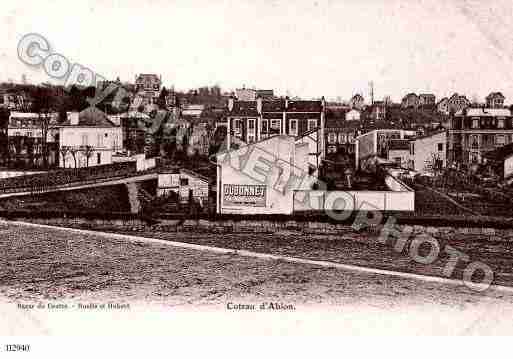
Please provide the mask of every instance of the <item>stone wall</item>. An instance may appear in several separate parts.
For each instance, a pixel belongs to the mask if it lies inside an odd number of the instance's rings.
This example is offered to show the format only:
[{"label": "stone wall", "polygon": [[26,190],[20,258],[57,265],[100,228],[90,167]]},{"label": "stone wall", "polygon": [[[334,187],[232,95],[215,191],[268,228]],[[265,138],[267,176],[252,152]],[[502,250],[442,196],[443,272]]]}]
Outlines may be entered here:
[{"label": "stone wall", "polygon": [[[302,222],[293,220],[285,221],[261,220],[223,220],[213,221],[204,219],[168,220],[161,220],[156,225],[140,219],[97,219],[75,218],[50,218],[46,219],[22,218],[15,218],[17,220],[43,224],[86,229],[141,232],[146,231],[181,232],[237,233],[268,233],[304,235],[343,235],[354,231],[350,224],[318,222]],[[484,228],[478,227],[461,228],[446,226],[440,227],[413,225],[415,226],[399,225],[397,229],[416,234],[428,234],[438,238],[449,238],[457,234],[468,235],[474,235],[479,238],[496,241],[513,241],[513,228],[509,229]],[[367,233],[379,233],[380,227],[366,229]]]}]

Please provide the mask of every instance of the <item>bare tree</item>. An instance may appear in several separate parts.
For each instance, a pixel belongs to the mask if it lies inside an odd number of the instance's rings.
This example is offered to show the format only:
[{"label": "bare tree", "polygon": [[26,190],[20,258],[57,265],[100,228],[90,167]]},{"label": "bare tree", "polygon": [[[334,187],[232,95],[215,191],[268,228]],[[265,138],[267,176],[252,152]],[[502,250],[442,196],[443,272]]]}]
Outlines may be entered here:
[{"label": "bare tree", "polygon": [[79,153],[80,149],[79,147],[69,147],[69,151],[71,154],[73,158],[74,162],[74,167],[76,170],[77,166],[77,153]]},{"label": "bare tree", "polygon": [[86,167],[88,167],[89,163],[89,159],[93,156],[94,152],[94,148],[90,145],[84,145],[86,146],[82,146],[81,150],[84,155],[86,158]]},{"label": "bare tree", "polygon": [[38,114],[38,119],[41,130],[42,140],[41,145],[43,161],[43,164],[45,168],[48,166],[48,145],[47,147],[48,134],[51,118],[51,113],[53,109],[52,98],[50,93],[50,89],[43,87],[38,87],[38,88],[34,95],[34,100],[32,106],[32,110]]},{"label": "bare tree", "polygon": [[60,147],[59,151],[62,157],[63,161],[63,166],[65,169],[66,165],[66,159],[67,155],[70,151],[68,150],[70,150],[68,146],[64,146]]}]

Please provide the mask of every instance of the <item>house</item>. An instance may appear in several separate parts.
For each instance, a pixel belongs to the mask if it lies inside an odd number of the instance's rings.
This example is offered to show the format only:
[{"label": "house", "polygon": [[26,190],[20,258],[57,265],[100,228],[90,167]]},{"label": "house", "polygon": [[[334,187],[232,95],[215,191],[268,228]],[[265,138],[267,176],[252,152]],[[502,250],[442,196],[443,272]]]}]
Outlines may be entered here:
[{"label": "house", "polygon": [[353,109],[350,110],[346,112],[345,116],[345,120],[348,122],[353,121],[360,121],[361,117],[361,112],[353,108]]},{"label": "house", "polygon": [[133,109],[137,109],[141,106],[148,107],[147,112],[155,108],[159,96],[160,96],[162,81],[161,76],[154,74],[140,74],[135,76],[135,88],[136,94],[134,98],[130,107]]},{"label": "house", "polygon": [[491,92],[486,98],[486,106],[490,108],[500,108],[504,107],[504,102],[505,98],[504,95],[500,92]]},{"label": "house", "polygon": [[0,108],[4,108],[9,110],[18,111],[28,111],[32,104],[31,100],[26,94],[22,92],[18,92],[11,90],[0,90]]},{"label": "house", "polygon": [[365,105],[365,101],[363,96],[359,94],[356,94],[350,99],[349,104],[352,109],[362,110],[363,109]]},{"label": "house", "polygon": [[436,96],[433,94],[419,94],[418,98],[420,107],[425,109],[430,108],[432,108],[436,106]]},{"label": "house", "polygon": [[388,154],[387,159],[396,163],[398,167],[405,168],[409,168],[410,162],[410,140],[406,139],[391,139],[388,144]]},{"label": "house", "polygon": [[210,136],[208,124],[204,122],[193,125],[192,132],[189,139],[189,150],[205,156],[208,155],[209,151],[210,140]]},{"label": "house", "polygon": [[452,118],[449,125],[448,140],[448,145],[449,161],[466,164],[475,163],[481,163],[483,154],[513,142],[513,132],[512,115],[510,110],[505,108],[484,108],[470,108],[458,111]]},{"label": "house", "polygon": [[135,111],[131,111],[119,115],[119,125],[122,130],[122,148],[126,151],[128,155],[144,153],[146,130],[151,123],[151,118],[146,113]]},{"label": "house", "polygon": [[403,97],[403,98],[401,102],[401,106],[404,108],[412,108],[416,109],[419,107],[420,103],[419,97],[414,93],[410,93]]},{"label": "house", "polygon": [[355,138],[358,133],[358,129],[360,125],[360,121],[345,121],[329,117],[326,121],[326,127],[325,131],[326,139],[326,150],[327,154],[332,153],[350,154],[350,155],[354,154],[355,148]]},{"label": "house", "polygon": [[381,120],[385,120],[387,112],[387,107],[384,101],[376,101],[371,105],[370,116],[373,120],[377,121]]},{"label": "house", "polygon": [[158,181],[157,196],[163,196],[167,195],[171,192],[177,193],[180,203],[187,203],[191,200],[200,204],[202,207],[208,204],[211,179],[194,171],[182,168],[183,169],[177,169],[163,170],[158,173]]},{"label": "house", "polygon": [[400,129],[376,129],[360,135],[356,137],[355,148],[355,163],[356,169],[364,169],[369,166],[373,166],[377,158],[387,159],[388,155],[389,141],[396,139],[405,139],[413,137],[415,135],[415,131],[411,131]]},{"label": "house", "polygon": [[205,105],[201,104],[187,104],[182,107],[182,115],[188,117],[197,118],[201,117],[201,116],[205,110]]},{"label": "house", "polygon": [[241,89],[236,89],[236,98],[240,101],[256,101],[256,99],[260,97],[264,100],[270,100],[274,99],[274,92],[273,90],[253,89],[248,89],[244,87]]},{"label": "house", "polygon": [[58,113],[53,113],[43,114],[11,111],[7,127],[8,149],[10,160],[20,164],[32,166],[39,166],[44,163],[43,154],[43,139],[46,132],[46,139],[45,144],[47,151],[48,166],[56,163],[57,154],[58,132],[57,123]]},{"label": "house", "polygon": [[122,150],[122,128],[113,124],[108,118],[106,114],[95,107],[91,106],[79,113],[75,112],[70,113],[67,120],[59,126],[59,147],[60,155],[59,166],[68,168],[73,167],[85,167],[112,163],[112,156],[117,152]]},{"label": "house", "polygon": [[505,179],[510,179],[513,174],[513,143],[509,143],[509,144],[499,147],[494,150],[487,152],[483,156],[490,165],[495,168],[495,172]]},{"label": "house", "polygon": [[465,96],[455,93],[450,97],[445,97],[440,100],[436,106],[438,112],[445,115],[449,115],[470,107],[470,102]]},{"label": "house", "polygon": [[447,131],[442,130],[419,137],[410,140],[410,161],[409,168],[421,173],[429,172],[434,170],[443,168],[447,166]]}]

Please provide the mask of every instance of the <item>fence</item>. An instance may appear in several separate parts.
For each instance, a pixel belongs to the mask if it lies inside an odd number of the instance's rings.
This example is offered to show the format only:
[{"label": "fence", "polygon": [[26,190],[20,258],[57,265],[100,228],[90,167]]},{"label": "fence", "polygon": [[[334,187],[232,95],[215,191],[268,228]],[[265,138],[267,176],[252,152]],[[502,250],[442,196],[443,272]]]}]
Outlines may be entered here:
[{"label": "fence", "polygon": [[100,182],[107,180],[117,179],[136,174],[136,164],[132,162],[118,163],[85,168],[69,169],[63,169],[51,171],[44,173],[8,178],[0,180],[0,193],[29,192],[39,192],[49,188],[62,187],[79,184],[88,184]]}]

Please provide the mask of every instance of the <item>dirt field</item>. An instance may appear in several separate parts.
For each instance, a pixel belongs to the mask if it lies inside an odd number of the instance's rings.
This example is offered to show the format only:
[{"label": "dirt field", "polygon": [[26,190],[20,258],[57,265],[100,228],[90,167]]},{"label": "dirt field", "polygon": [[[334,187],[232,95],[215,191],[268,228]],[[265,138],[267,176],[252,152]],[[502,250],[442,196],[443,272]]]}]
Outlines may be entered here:
[{"label": "dirt field", "polygon": [[[488,292],[484,295],[472,292],[463,286],[457,287],[406,279],[391,278],[386,276],[351,272],[270,260],[262,260],[237,256],[176,248],[157,244],[135,243],[95,235],[79,234],[58,230],[9,225],[3,228],[0,246],[0,289],[2,294],[13,300],[48,299],[76,299],[105,296],[130,301],[160,302],[169,305],[221,304],[233,299],[258,300],[278,300],[298,305],[355,303],[362,301],[384,306],[395,305],[398,300],[403,304],[435,303],[453,305],[463,305],[489,298],[500,300],[511,300],[500,293]],[[294,244],[293,238],[276,238],[282,244],[287,240]],[[291,254],[285,245],[282,253]],[[344,252],[346,258],[350,258],[349,253]]]},{"label": "dirt field", "polygon": [[[0,333],[27,334],[103,334],[122,333],[142,335],[163,333],[188,334],[234,333],[279,334],[288,333],[295,328],[298,333],[393,334],[496,334],[513,333],[513,327],[508,319],[513,315],[513,295],[492,290],[481,293],[473,292],[466,287],[314,266],[172,247],[167,245],[132,242],[112,238],[108,235],[71,233],[64,230],[10,225],[0,227]],[[77,303],[112,303],[133,305],[130,311],[86,311],[77,309]],[[19,309],[19,304],[68,303],[70,309],[63,311],[58,309],[29,311]],[[259,305],[272,302],[287,306],[285,310],[258,312]],[[236,310],[233,305],[256,306],[256,310]],[[292,238],[280,237],[281,243]]]}]

